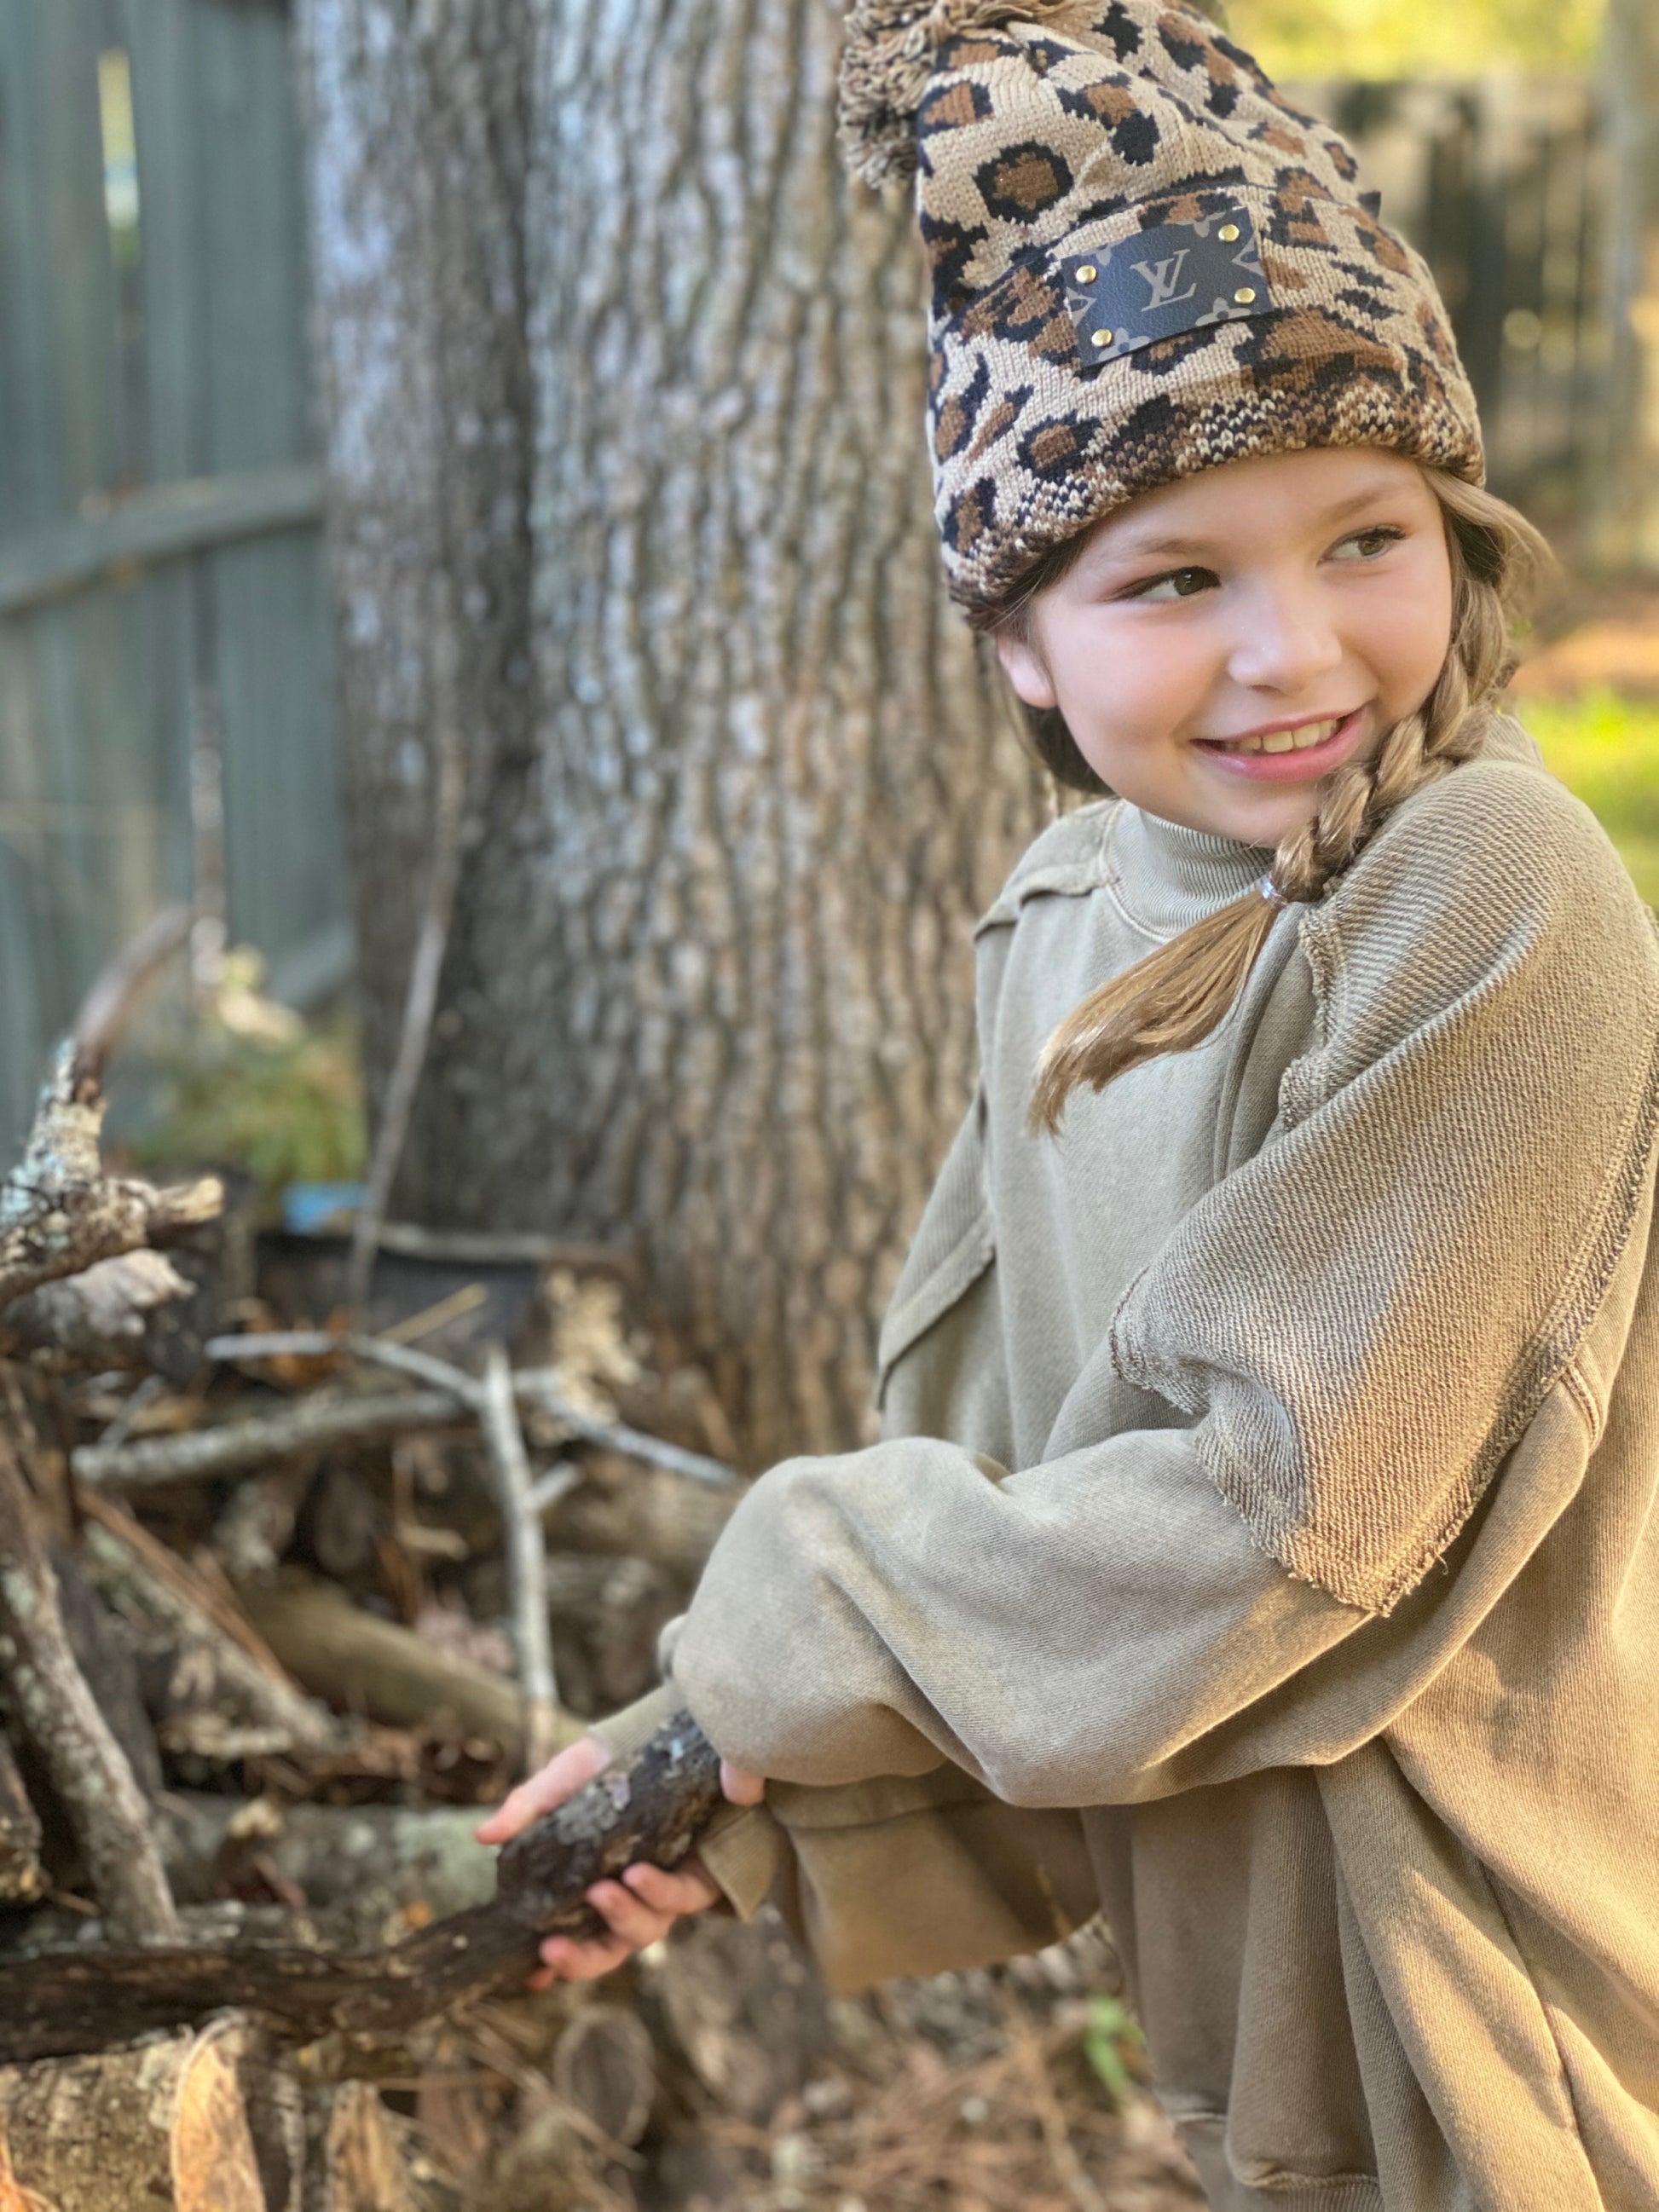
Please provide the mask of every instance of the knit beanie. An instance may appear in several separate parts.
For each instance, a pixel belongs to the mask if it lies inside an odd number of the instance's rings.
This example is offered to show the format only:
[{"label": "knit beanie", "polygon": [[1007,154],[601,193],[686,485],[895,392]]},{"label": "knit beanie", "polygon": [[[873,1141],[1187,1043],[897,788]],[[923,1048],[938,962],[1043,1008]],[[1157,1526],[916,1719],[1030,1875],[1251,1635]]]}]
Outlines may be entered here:
[{"label": "knit beanie", "polygon": [[841,73],[841,137],[849,167],[869,185],[914,175],[918,218],[931,269],[929,406],[936,511],[951,596],[969,611],[992,608],[1041,554],[1144,491],[1237,458],[1322,446],[1382,446],[1479,482],[1484,467],[1475,407],[1434,282],[1421,258],[1381,222],[1376,198],[1358,191],[1355,158],[1334,130],[1285,104],[1252,58],[1188,6],[1137,0],[852,0]]}]

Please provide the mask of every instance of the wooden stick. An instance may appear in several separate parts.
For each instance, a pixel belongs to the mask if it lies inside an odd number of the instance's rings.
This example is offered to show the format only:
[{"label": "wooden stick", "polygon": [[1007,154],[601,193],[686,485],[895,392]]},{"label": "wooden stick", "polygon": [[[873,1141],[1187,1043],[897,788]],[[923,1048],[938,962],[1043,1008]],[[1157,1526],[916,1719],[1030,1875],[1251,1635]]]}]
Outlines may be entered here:
[{"label": "wooden stick", "polygon": [[422,1430],[452,1426],[468,1419],[468,1410],[449,1393],[411,1391],[311,1397],[269,1415],[258,1415],[179,1435],[138,1438],[112,1447],[99,1443],[80,1447],[72,1455],[72,1471],[80,1481],[129,1492],[178,1481],[210,1480],[346,1442],[368,1442]]},{"label": "wooden stick", "polygon": [[181,902],[161,909],[99,973],[82,1000],[72,1024],[71,1036],[86,1066],[102,1073],[147,983],[175,952],[186,945],[197,918],[197,908]]},{"label": "wooden stick", "polygon": [[22,1158],[0,1187],[0,1309],[39,1286],[217,1217],[222,1207],[223,1188],[217,1177],[163,1191],[136,1179],[107,1176],[100,1165],[100,1138],[106,1106],[94,1068],[67,1041],[59,1046]]},{"label": "wooden stick", "polygon": [[375,1256],[427,1053],[460,873],[465,799],[465,749],[455,696],[456,664],[459,647],[451,580],[439,569],[432,577],[434,714],[437,772],[430,871],[411,963],[398,1051],[386,1085],[367,1176],[367,1189],[355,1221],[348,1273],[347,1302],[355,1317],[363,1316]]},{"label": "wooden stick", "polygon": [[179,1926],[153,1832],[151,1814],[126,1757],[90,1692],[64,1632],[55,1577],[36,1531],[27,1492],[9,1443],[0,1435],[0,1691],[42,1764],[73,1827],[106,1923],[124,1940],[141,1942],[176,1939]]},{"label": "wooden stick", "polygon": [[536,1965],[538,1939],[555,1932],[591,1938],[603,1927],[585,1894],[592,1883],[640,1859],[672,1868],[687,1857],[721,1799],[718,1755],[687,1713],[662,1726],[633,1759],[607,1771],[509,1844],[501,1854],[493,1902],[443,1919],[386,1951],[331,1958],[310,1951],[194,1946],[172,1950],[106,1948],[51,1952],[0,1965],[0,2063],[104,2050],[153,2031],[191,2023],[228,2006],[247,2011],[286,2040],[310,2042],[328,2033],[394,2035],[461,2002],[515,1988]]},{"label": "wooden stick", "polygon": [[524,1703],[524,1754],[526,1768],[533,1772],[552,1755],[559,1719],[551,1645],[542,1528],[533,1494],[532,1476],[514,1401],[512,1376],[505,1350],[494,1344],[489,1348],[479,1405],[481,1425],[503,1526],[508,1601]]}]

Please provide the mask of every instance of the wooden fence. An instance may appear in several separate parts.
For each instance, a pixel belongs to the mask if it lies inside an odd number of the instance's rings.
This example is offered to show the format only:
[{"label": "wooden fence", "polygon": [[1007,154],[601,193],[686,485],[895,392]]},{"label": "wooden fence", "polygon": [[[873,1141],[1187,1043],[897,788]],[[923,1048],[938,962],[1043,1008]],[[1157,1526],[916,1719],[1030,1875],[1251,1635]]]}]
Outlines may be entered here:
[{"label": "wooden fence", "polygon": [[302,999],[349,970],[327,597],[320,553],[321,485],[307,367],[303,221],[286,9],[275,0],[0,0],[0,1146],[24,1127],[46,1048],[102,959],[169,899],[222,900],[230,939],[259,945],[286,994]]}]

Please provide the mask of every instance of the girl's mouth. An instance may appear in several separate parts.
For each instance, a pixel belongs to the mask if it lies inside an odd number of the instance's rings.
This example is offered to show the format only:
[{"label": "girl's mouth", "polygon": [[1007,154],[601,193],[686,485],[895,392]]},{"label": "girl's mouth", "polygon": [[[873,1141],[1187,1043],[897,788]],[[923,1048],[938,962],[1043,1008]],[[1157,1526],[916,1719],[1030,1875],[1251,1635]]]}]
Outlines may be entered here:
[{"label": "girl's mouth", "polygon": [[1235,739],[1195,739],[1202,753],[1226,772],[1252,781],[1297,782],[1316,781],[1343,763],[1356,749],[1364,730],[1364,714],[1363,708],[1340,716],[1310,719],[1291,727],[1249,734]]}]

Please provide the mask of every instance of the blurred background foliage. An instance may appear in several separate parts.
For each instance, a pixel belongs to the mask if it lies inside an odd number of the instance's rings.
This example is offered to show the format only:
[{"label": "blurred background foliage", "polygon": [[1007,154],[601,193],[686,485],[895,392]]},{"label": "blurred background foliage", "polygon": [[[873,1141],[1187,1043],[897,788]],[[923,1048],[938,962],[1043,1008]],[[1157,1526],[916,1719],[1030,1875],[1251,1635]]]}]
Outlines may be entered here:
[{"label": "blurred background foliage", "polygon": [[1559,698],[1528,698],[1522,705],[1522,719],[1538,742],[1550,767],[1597,815],[1614,841],[1644,899],[1659,906],[1659,698],[1641,698],[1598,686],[1583,692]]},{"label": "blurred background foliage", "polygon": [[1595,64],[1605,0],[1230,0],[1230,27],[1275,78],[1347,77],[1377,80],[1438,76],[1465,77],[1501,69],[1541,72],[1589,70]]}]

